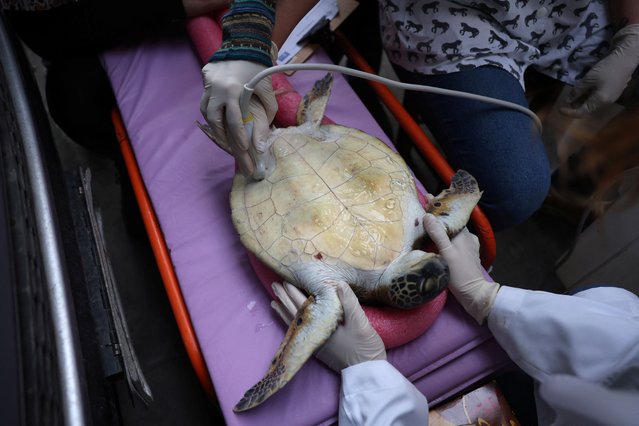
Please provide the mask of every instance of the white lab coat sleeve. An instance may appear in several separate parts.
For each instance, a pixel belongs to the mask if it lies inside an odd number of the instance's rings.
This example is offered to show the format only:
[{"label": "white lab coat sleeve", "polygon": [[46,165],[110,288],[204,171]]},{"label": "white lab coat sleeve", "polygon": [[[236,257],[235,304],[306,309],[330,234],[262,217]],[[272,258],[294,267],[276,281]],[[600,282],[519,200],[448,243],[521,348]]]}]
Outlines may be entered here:
[{"label": "white lab coat sleeve", "polygon": [[538,387],[538,399],[542,400],[551,413],[541,411],[538,404],[538,416],[547,421],[539,424],[565,425],[569,426],[576,425],[584,426],[589,425],[638,425],[639,413],[639,388],[625,390],[613,389],[568,375],[556,375],[548,379]]},{"label": "white lab coat sleeve", "polygon": [[539,424],[558,426],[611,424],[618,425],[635,424],[639,414],[639,345],[639,297],[623,289],[612,287],[601,287],[589,289],[571,296],[505,287],[501,287],[488,318],[488,325],[497,340],[517,365],[538,382],[535,394]]},{"label": "white lab coat sleeve", "polygon": [[361,426],[366,425],[394,426],[405,425],[428,425],[428,403],[426,398],[416,387],[388,362],[384,360],[375,360],[354,365],[342,370],[342,382],[339,407],[339,426],[354,425]]},{"label": "white lab coat sleeve", "polygon": [[[502,286],[488,317],[488,325],[496,339],[516,364],[537,381],[542,382],[548,377],[560,374],[568,374],[596,383],[616,383],[624,372],[624,367],[639,366],[639,297],[623,289],[612,287],[600,287],[589,289],[572,296]],[[634,380],[639,380],[635,373]]]}]

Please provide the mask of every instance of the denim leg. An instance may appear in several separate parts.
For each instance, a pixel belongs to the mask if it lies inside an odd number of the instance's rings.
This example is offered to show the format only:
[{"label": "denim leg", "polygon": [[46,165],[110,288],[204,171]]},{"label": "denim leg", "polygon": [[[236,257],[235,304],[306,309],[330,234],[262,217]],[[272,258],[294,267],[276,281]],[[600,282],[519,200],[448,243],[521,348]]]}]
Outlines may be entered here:
[{"label": "denim leg", "polygon": [[[520,112],[484,102],[449,96],[412,91],[406,91],[405,102],[412,111],[419,113],[454,169],[465,169],[477,178],[480,188],[484,191],[480,204],[495,230],[499,230],[513,226],[524,221],[538,209],[547,195],[550,185],[550,168],[539,131],[530,117]],[[411,72],[395,67],[401,81],[473,93],[505,100],[528,107],[524,92],[518,81],[509,73],[497,67],[483,66],[472,70],[443,75],[427,76]]]}]

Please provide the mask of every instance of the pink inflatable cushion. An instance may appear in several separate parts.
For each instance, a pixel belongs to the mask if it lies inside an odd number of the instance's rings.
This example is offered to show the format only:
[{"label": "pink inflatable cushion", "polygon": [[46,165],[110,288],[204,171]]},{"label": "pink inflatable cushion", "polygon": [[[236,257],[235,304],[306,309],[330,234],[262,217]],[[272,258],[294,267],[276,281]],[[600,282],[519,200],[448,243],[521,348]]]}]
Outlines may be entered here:
[{"label": "pink inflatable cushion", "polygon": [[[446,290],[431,301],[417,308],[409,310],[402,310],[385,307],[371,306],[362,306],[370,322],[382,339],[387,349],[397,347],[413,340],[421,335],[432,325],[444,306],[447,298]],[[271,282],[281,282],[281,278],[277,274],[267,267],[253,255],[249,253],[249,259],[260,281],[272,298],[276,298],[271,287]]]},{"label": "pink inflatable cushion", "polygon": [[[425,332],[432,324],[443,307],[446,300],[446,291],[442,293],[430,302],[411,310],[403,310],[386,307],[363,306],[369,320],[384,342],[387,348],[391,348],[407,343]],[[191,19],[187,24],[187,29],[198,54],[204,64],[222,43],[222,31],[218,24],[220,15],[215,16],[204,16]],[[275,118],[275,123],[280,127],[287,127],[296,124],[296,118],[297,110],[302,98],[283,73],[272,74],[272,81],[278,103],[278,112]],[[281,281],[280,277],[262,263],[253,255],[248,256],[261,282],[271,296],[275,297],[271,289],[271,283],[275,281]],[[425,198],[419,189],[420,202],[425,205]],[[324,123],[332,122],[331,118],[325,117]]]}]

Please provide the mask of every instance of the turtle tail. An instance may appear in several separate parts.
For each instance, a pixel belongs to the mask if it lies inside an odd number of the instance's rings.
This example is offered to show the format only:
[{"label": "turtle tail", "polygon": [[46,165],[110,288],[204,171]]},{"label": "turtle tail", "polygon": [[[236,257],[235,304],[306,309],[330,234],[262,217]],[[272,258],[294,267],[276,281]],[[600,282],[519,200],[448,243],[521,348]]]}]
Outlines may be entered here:
[{"label": "turtle tail", "polygon": [[280,345],[264,377],[247,391],[233,409],[236,412],[246,411],[259,405],[288,383],[302,366],[322,344],[326,342],[335,330],[343,317],[343,310],[334,286],[327,285],[322,287],[321,291],[309,297],[303,304],[290,324],[283,341]]}]

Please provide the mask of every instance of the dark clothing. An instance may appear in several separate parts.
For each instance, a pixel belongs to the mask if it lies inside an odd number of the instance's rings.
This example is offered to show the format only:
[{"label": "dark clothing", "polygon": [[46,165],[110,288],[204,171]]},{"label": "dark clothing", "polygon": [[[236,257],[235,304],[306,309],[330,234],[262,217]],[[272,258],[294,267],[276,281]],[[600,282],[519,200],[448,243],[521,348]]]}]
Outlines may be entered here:
[{"label": "dark clothing", "polygon": [[122,44],[135,42],[166,27],[172,21],[184,19],[185,13],[181,0],[82,0],[48,10],[36,11],[4,11],[13,28],[30,49],[43,58],[49,60],[65,57],[95,55],[100,51]]},{"label": "dark clothing", "polygon": [[[72,2],[45,10],[3,10],[13,29],[29,48],[43,59],[47,67],[46,86],[46,100],[50,115],[58,126],[74,141],[94,153],[113,160],[121,181],[122,213],[124,222],[131,235],[140,237],[140,230],[144,229],[123,162],[110,113],[117,105],[108,77],[99,60],[100,51],[131,43],[136,43],[163,30],[173,22],[185,19],[186,14],[181,0],[71,0]],[[5,3],[12,2],[29,3],[25,0],[0,0],[4,9]],[[32,3],[56,3],[56,1],[37,0]]]},{"label": "dark clothing", "polygon": [[78,0],[0,0],[0,9],[7,10],[37,11],[49,10],[57,7],[77,1]]},{"label": "dark clothing", "polygon": [[59,127],[73,140],[96,154],[118,159],[119,149],[109,114],[116,104],[109,80],[99,61],[99,53],[104,50],[129,43],[135,43],[164,29],[173,22],[186,18],[182,0],[80,0],[46,10],[29,11],[25,10],[4,10],[5,14],[16,33],[32,51],[42,58],[47,67],[46,88],[46,99],[50,115]]},{"label": "dark clothing", "polygon": [[[407,91],[403,100],[411,111],[421,114],[434,138],[441,146],[453,169],[464,168],[480,182],[483,194],[479,204],[489,219],[495,231],[503,230],[523,222],[539,208],[548,193],[550,184],[550,166],[540,134],[530,117],[517,111],[482,102],[444,95],[412,91]],[[436,75],[426,75],[407,71],[399,66],[394,66],[399,78],[404,82],[472,93],[511,102],[526,107],[527,103],[525,94],[518,80],[507,71],[494,66],[483,66],[455,73]]]}]

